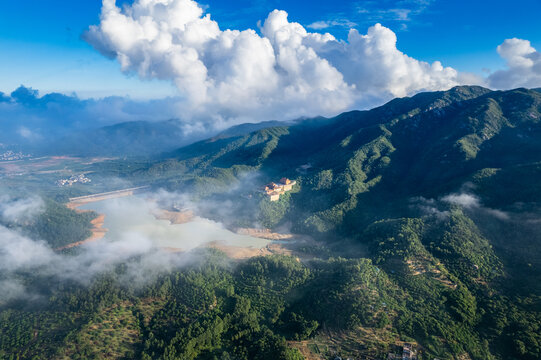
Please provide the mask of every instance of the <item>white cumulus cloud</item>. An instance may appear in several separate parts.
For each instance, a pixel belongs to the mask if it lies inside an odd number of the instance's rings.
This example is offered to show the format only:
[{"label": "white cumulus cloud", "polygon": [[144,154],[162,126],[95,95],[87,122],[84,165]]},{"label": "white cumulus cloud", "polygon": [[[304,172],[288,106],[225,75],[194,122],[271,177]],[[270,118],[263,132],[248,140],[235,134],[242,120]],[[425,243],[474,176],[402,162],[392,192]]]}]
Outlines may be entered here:
[{"label": "white cumulus cloud", "polygon": [[500,56],[506,61],[507,69],[497,71],[490,75],[487,80],[490,87],[498,89],[505,89],[521,87],[533,88],[541,86],[541,53],[531,46],[530,41],[516,38],[506,39],[502,44],[498,46],[497,50]]},{"label": "white cumulus cloud", "polygon": [[301,24],[289,21],[287,12],[273,10],[258,30],[224,30],[193,0],[137,0],[131,5],[119,8],[114,0],[103,0],[100,24],[89,28],[84,38],[104,55],[117,59],[123,72],[136,74],[141,78],[173,81],[182,95],[182,118],[198,121],[204,119],[205,126],[224,126],[249,120],[289,119],[301,116],[332,115],[356,107],[365,107],[379,104],[396,96],[404,96],[423,90],[443,90],[459,84],[458,72],[437,62],[431,64],[411,58],[397,49],[395,33],[379,24],[371,27],[365,36],[352,29],[347,41],[339,41],[330,34],[309,33]]},{"label": "white cumulus cloud", "polygon": [[368,29],[367,35],[363,35],[354,29],[350,30],[347,42],[339,42],[333,41],[329,42],[320,50],[323,56],[329,59],[344,76],[350,84],[354,85],[356,89],[356,98],[361,104],[368,95],[372,98],[388,98],[405,96],[423,90],[437,90],[446,89],[459,84],[458,73],[454,68],[445,67],[438,61],[431,64],[413,59],[396,48],[397,37],[394,32],[380,24],[376,24]]}]

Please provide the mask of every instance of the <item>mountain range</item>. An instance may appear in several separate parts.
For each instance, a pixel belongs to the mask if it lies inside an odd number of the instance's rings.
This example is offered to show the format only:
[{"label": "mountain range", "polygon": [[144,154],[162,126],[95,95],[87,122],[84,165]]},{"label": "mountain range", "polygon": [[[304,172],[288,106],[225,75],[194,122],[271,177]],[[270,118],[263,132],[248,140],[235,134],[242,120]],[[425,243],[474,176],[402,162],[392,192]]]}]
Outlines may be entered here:
[{"label": "mountain range", "polygon": [[[75,357],[165,359],[266,359],[389,358],[391,353],[414,347],[419,359],[518,359],[535,360],[541,358],[541,91],[524,89],[495,91],[475,86],[459,86],[446,91],[421,93],[411,97],[399,98],[372,110],[347,112],[337,116],[240,125],[203,140],[180,147],[184,135],[175,133],[175,123],[128,123],[97,130],[89,140],[82,133],[74,145],[95,149],[101,146],[91,138],[104,142],[103,155],[135,146],[143,158],[128,158],[90,164],[93,177],[121,177],[120,183],[166,190],[182,199],[188,199],[197,215],[222,223],[230,229],[253,228],[292,232],[299,240],[288,245],[293,256],[274,255],[232,262],[219,252],[207,252],[208,261],[160,275],[142,289],[116,280],[139,263],[123,264],[90,285],[58,285],[45,274],[19,274],[29,284],[48,294],[39,312],[17,304],[0,312],[0,356],[67,358]],[[78,214],[51,200],[48,208],[28,230],[51,242],[58,241],[59,231],[51,231],[54,222],[68,241],[75,228],[83,239],[90,226],[90,213]],[[297,181],[293,187],[274,201],[263,190],[265,185],[285,178]]]},{"label": "mountain range", "polygon": [[[541,301],[541,221],[541,93],[536,90],[493,91],[480,87],[461,86],[442,92],[421,93],[410,98],[399,98],[373,110],[348,112],[333,118],[308,119],[290,125],[269,127],[245,134],[235,132],[195,143],[164,155],[163,159],[131,174],[134,179],[155,181],[155,185],[173,190],[188,189],[202,198],[221,200],[235,195],[234,219],[210,211],[206,214],[234,227],[253,222],[269,228],[288,226],[295,232],[312,235],[344,257],[367,257],[384,270],[404,292],[408,309],[418,309],[416,315],[407,315],[410,325],[400,328],[400,314],[393,318],[395,326],[429,348],[445,349],[456,355],[464,352],[473,358],[489,358],[495,354],[504,358],[536,358],[541,357],[539,332]],[[272,202],[258,191],[260,186],[283,177],[295,179],[299,185],[296,191]],[[424,311],[433,311],[437,319],[428,320]],[[332,305],[322,300],[322,309]],[[313,320],[326,321],[317,315]]]}]

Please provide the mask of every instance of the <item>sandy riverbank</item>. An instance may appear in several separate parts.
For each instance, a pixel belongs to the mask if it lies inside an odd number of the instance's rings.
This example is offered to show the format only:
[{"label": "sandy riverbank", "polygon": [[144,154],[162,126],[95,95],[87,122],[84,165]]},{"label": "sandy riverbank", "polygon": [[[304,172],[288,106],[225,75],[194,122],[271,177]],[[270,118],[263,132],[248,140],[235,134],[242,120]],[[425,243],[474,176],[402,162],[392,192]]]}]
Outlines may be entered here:
[{"label": "sandy riverbank", "polygon": [[245,228],[237,228],[234,232],[241,235],[246,235],[259,238],[271,240],[290,240],[296,237],[292,234],[286,233],[287,234],[273,232],[269,229]]},{"label": "sandy riverbank", "polygon": [[[72,243],[62,247],[55,249],[55,250],[59,251],[71,248],[80,246],[86,243],[98,240],[103,238],[107,232],[107,229],[103,228],[105,220],[105,215],[101,214],[91,221],[91,223],[93,226],[90,231],[91,231],[92,235],[88,238],[82,241]],[[84,210],[75,209],[76,211],[81,212],[87,212]]]}]

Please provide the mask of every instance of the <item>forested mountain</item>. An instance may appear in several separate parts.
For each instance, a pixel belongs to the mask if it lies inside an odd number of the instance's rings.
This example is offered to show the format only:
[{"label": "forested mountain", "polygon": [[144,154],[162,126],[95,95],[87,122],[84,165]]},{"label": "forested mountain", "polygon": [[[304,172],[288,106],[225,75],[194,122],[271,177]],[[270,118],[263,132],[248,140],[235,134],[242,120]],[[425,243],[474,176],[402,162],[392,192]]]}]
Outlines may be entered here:
[{"label": "forested mountain", "polygon": [[[458,190],[466,183],[474,183],[492,207],[505,207],[519,201],[535,200],[529,195],[538,193],[534,183],[529,182],[527,174],[534,177],[537,169],[535,165],[540,159],[540,95],[536,92],[523,89],[504,92],[494,92],[478,87],[458,87],[446,92],[423,93],[411,98],[397,99],[375,110],[349,112],[332,119],[320,118],[301,122],[292,126],[268,128],[245,135],[212,138],[180,149],[168,155],[166,160],[152,164],[146,172],[137,172],[137,176],[152,175],[161,181],[214,182],[222,175],[228,175],[235,171],[257,170],[265,177],[270,179],[278,175],[300,178],[303,184],[301,196],[308,195],[312,202],[306,205],[308,213],[316,213],[320,226],[313,229],[320,232],[339,224],[315,210],[346,207],[343,216],[364,203],[360,198],[371,200],[372,194],[377,194],[377,198],[386,197],[401,201],[414,196],[437,197]],[[493,187],[509,171],[520,171],[522,175],[516,179],[517,183],[505,184],[518,188],[505,192],[489,188],[488,183]],[[306,172],[298,169],[308,164]],[[513,194],[515,199],[504,199]]]},{"label": "forested mountain", "polygon": [[[486,358],[490,352],[534,359],[541,356],[539,344],[540,304],[541,206],[541,94],[531,90],[492,91],[479,87],[457,87],[445,92],[422,93],[410,98],[396,99],[385,105],[369,111],[354,111],[329,119],[319,118],[288,126],[270,128],[235,137],[209,139],[178,150],[145,171],[138,171],[135,175],[161,178],[159,184],[174,189],[189,187],[202,197],[210,196],[220,200],[221,193],[241,180],[243,192],[284,176],[298,180],[299,192],[284,196],[277,202],[270,202],[264,197],[248,200],[238,197],[236,213],[246,215],[232,220],[232,225],[241,225],[252,214],[251,220],[273,228],[290,222],[294,231],[309,234],[328,243],[350,245],[346,254],[369,258],[384,269],[408,295],[411,302],[406,309],[417,307],[420,318],[408,318],[408,333],[426,345],[436,348],[446,343],[456,354],[463,350],[478,358]],[[243,175],[254,171],[260,176],[246,185]],[[449,303],[458,290],[463,292],[460,305]],[[430,321],[423,314],[444,311]],[[394,318],[395,326],[405,321],[403,315]],[[258,201],[258,211],[244,211]],[[488,330],[487,325],[495,322],[499,328]],[[502,317],[512,309],[514,315]],[[455,330],[442,330],[448,325]]]},{"label": "forested mountain", "polygon": [[[541,92],[530,90],[493,91],[479,87],[457,87],[448,91],[426,93],[394,100],[373,110],[348,112],[333,118],[306,119],[289,125],[267,127],[248,133],[234,130],[162,155],[161,159],[122,174],[124,179],[190,194],[193,201],[218,204],[201,208],[200,215],[221,221],[229,227],[255,226],[288,229],[315,238],[313,245],[295,248],[297,258],[282,255],[231,263],[212,251],[206,263],[164,275],[142,290],[114,282],[127,269],[121,268],[86,288],[73,285],[48,289],[50,297],[41,314],[23,307],[2,311],[2,357],[40,358],[40,350],[50,358],[80,358],[207,359],[297,359],[303,356],[293,348],[310,348],[314,358],[349,357],[385,358],[395,344],[414,343],[421,359],[541,359],[541,120]],[[259,190],[264,184],[284,177],[298,181],[294,189],[273,202]],[[102,345],[105,333],[114,334],[113,355]],[[335,353],[324,350],[332,345]]]}]

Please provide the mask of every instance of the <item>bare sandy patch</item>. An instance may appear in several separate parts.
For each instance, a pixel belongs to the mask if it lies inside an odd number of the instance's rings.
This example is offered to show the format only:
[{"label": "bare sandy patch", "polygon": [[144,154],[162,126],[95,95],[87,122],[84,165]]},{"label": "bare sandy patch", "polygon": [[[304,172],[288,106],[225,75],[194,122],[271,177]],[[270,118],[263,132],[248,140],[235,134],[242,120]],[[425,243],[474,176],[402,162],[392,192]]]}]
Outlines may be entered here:
[{"label": "bare sandy patch", "polygon": [[207,247],[214,248],[224,252],[227,256],[233,259],[246,259],[254,257],[265,256],[276,254],[287,255],[292,256],[292,251],[283,247],[282,245],[272,243],[262,248],[244,247],[229,246],[225,244],[218,242],[212,242],[205,245]]},{"label": "bare sandy patch", "polygon": [[160,209],[160,210],[153,214],[158,219],[163,220],[167,220],[171,222],[171,224],[184,224],[192,221],[195,217],[194,212],[189,210],[187,211],[172,211]]},{"label": "bare sandy patch", "polygon": [[245,228],[238,228],[234,230],[237,234],[244,235],[266,239],[271,240],[290,240],[296,236],[292,234],[288,234],[273,232],[269,229]]}]

